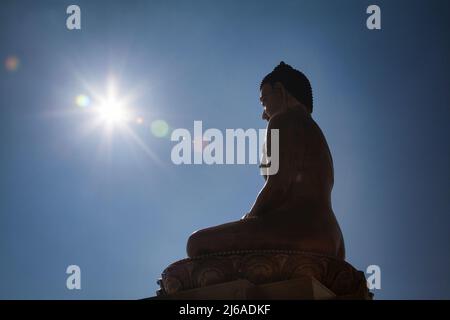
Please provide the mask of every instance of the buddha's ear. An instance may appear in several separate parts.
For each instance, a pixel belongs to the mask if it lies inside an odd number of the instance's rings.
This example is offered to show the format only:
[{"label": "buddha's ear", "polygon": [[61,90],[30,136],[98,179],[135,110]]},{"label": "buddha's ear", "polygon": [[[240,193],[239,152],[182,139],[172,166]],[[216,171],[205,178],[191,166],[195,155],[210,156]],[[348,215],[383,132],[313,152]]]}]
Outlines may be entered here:
[{"label": "buddha's ear", "polygon": [[283,101],[287,101],[289,97],[289,93],[288,92],[284,86],[281,82],[278,81],[274,83],[273,87],[273,91],[277,91],[277,92],[280,96],[282,100]]},{"label": "buddha's ear", "polygon": [[286,92],[286,90],[284,86],[281,82],[278,81],[274,83],[272,88],[274,89],[272,90],[277,90],[281,91]]}]

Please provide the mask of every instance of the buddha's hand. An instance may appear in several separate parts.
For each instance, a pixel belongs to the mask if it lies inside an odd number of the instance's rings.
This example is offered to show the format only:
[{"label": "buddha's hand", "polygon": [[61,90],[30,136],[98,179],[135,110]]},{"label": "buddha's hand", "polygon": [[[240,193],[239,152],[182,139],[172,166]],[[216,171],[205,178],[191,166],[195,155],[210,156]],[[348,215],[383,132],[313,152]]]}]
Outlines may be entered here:
[{"label": "buddha's hand", "polygon": [[241,220],[252,219],[256,218],[257,217],[253,214],[251,213],[253,212],[249,212],[245,214],[241,219]]},{"label": "buddha's hand", "polygon": [[248,217],[249,213],[247,213],[243,216],[242,216],[240,220],[244,220],[249,218]]}]

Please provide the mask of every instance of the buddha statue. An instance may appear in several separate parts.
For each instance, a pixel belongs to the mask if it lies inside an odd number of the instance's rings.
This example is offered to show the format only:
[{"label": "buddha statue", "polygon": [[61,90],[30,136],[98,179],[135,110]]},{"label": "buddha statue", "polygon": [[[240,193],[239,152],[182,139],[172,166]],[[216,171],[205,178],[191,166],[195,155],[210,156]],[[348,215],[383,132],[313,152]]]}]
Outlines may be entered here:
[{"label": "buddha statue", "polygon": [[[262,118],[268,121],[265,145],[260,166],[265,182],[250,210],[239,220],[196,231],[189,238],[187,244],[188,258],[174,262],[164,269],[158,282],[160,288],[155,299],[184,299],[193,300],[216,299],[270,299],[373,299],[373,294],[368,290],[364,272],[356,269],[345,260],[345,248],[342,234],[332,208],[331,195],[334,179],[332,156],[323,133],[311,116],[313,108],[312,90],[309,81],[303,73],[282,62],[270,73],[264,77],[260,85],[260,100],[263,107]],[[272,129],[277,131],[272,141]]]},{"label": "buddha statue", "polygon": [[333,162],[327,142],[321,130],[312,117],[313,105],[312,89],[309,81],[303,73],[282,62],[270,73],[264,77],[260,85],[260,101],[263,107],[262,118],[268,122],[266,142],[267,150],[271,150],[270,129],[279,129],[279,164],[278,173],[271,175],[264,175],[265,182],[249,212],[239,220],[200,230],[193,233],[187,241],[187,252],[189,259],[217,253],[255,251],[262,250],[287,250],[317,254],[341,260],[345,260],[345,250],[343,237],[332,208],[331,195],[334,181]]}]

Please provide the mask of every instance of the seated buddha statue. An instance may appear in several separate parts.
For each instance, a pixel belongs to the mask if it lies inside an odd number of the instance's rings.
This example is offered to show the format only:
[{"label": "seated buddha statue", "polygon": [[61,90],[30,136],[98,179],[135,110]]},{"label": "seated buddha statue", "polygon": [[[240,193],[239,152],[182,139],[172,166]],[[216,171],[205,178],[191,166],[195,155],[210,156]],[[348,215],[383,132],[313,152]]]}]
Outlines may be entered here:
[{"label": "seated buddha statue", "polygon": [[263,107],[262,118],[268,121],[266,141],[267,150],[271,151],[271,129],[278,129],[279,161],[277,174],[264,175],[265,182],[249,212],[239,220],[200,230],[193,233],[187,243],[187,253],[190,258],[217,253],[256,250],[290,250],[320,254],[340,259],[345,259],[345,251],[342,233],[332,208],[331,195],[334,181],[333,162],[327,142],[321,130],[312,117],[313,106],[312,89],[309,81],[303,73],[282,62],[273,71],[264,77],[260,85],[260,101]]}]

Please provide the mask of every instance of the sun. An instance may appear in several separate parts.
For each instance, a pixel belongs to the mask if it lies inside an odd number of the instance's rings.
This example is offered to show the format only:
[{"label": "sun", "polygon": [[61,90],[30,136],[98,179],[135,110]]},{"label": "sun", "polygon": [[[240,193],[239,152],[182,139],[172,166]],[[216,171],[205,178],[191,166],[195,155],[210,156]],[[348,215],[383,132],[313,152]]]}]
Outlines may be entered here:
[{"label": "sun", "polygon": [[[102,151],[106,150],[107,154],[111,155],[112,141],[113,137],[117,134],[126,137],[126,141],[132,141],[138,146],[153,160],[162,166],[162,163],[157,154],[153,152],[133,129],[133,124],[143,125],[146,121],[142,115],[138,114],[139,108],[136,107],[136,102],[140,97],[142,88],[133,88],[121,87],[122,91],[117,89],[120,88],[119,83],[114,75],[109,75],[106,80],[104,89],[102,90],[99,85],[95,86],[80,77],[80,81],[84,84],[83,92],[74,98],[74,104],[88,116],[81,129],[83,136],[100,131],[102,137],[100,146]],[[161,120],[157,120],[152,122],[151,130],[156,136],[161,137],[166,136],[168,129],[168,124]]]},{"label": "sun", "polygon": [[124,125],[129,121],[131,116],[129,108],[127,107],[125,99],[120,99],[117,95],[116,88],[113,81],[109,81],[106,95],[99,97],[97,104],[94,107],[95,112],[97,115],[100,122],[104,123],[110,126],[117,125]]},{"label": "sun", "polygon": [[107,99],[107,101],[100,104],[97,108],[97,112],[99,116],[102,121],[108,124],[122,124],[128,121],[129,117],[128,111],[127,111],[126,107],[121,105],[118,100]]}]

